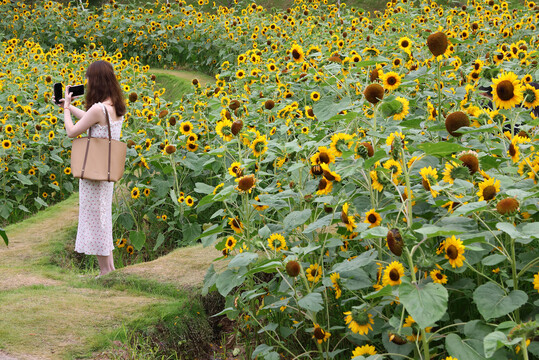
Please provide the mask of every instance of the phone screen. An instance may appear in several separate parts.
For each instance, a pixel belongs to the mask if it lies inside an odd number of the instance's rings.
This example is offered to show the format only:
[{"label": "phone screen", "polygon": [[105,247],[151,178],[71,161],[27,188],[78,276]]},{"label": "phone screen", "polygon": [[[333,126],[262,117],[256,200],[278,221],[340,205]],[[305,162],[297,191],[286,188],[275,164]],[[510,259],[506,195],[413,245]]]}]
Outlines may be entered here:
[{"label": "phone screen", "polygon": [[56,104],[60,104],[60,101],[63,97],[63,87],[61,83],[55,83],[54,86],[54,95]]}]

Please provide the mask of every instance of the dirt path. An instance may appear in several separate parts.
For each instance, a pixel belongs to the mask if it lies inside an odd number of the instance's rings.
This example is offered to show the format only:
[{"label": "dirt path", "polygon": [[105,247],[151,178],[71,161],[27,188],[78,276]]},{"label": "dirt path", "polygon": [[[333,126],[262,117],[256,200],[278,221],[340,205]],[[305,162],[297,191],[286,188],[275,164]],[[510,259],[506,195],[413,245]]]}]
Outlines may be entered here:
[{"label": "dirt path", "polygon": [[197,73],[181,70],[169,70],[152,68],[149,73],[160,74],[166,74],[175,76],[181,79],[186,80],[190,82],[196,78],[200,81],[202,85],[206,85],[215,81],[215,79],[210,76],[203,74]]},{"label": "dirt path", "polygon": [[[146,307],[167,301],[164,297],[105,288],[99,285],[100,280],[95,280],[93,275],[82,275],[51,265],[49,259],[51,255],[51,243],[72,236],[78,220],[78,194],[73,194],[70,198],[45,210],[22,222],[5,228],[11,244],[7,247],[0,245],[0,360],[53,359],[65,358],[72,349],[88,348],[88,342],[101,332],[114,329],[143,312]],[[176,250],[168,255],[151,262],[126,267],[117,271],[115,276],[136,276],[159,282],[172,284],[179,289],[200,286],[211,261],[220,255],[216,249],[197,246]]]}]

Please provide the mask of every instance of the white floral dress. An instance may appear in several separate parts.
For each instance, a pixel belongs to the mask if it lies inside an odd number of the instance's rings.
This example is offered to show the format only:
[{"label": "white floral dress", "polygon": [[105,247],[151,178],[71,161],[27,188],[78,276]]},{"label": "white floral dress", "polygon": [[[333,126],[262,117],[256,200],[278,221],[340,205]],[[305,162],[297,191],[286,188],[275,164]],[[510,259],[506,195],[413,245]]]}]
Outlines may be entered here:
[{"label": "white floral dress", "polygon": [[[112,232],[112,202],[114,186],[114,182],[79,179],[79,217],[78,228],[75,247],[75,251],[89,255],[96,255],[109,256],[114,248]],[[108,132],[107,125],[94,124],[91,128],[92,130],[92,137],[101,138],[108,138]],[[118,140],[120,139],[123,117],[119,121],[112,122],[109,115],[109,120],[111,124],[111,135],[113,139]],[[103,109],[105,113],[104,105],[98,103]]]}]

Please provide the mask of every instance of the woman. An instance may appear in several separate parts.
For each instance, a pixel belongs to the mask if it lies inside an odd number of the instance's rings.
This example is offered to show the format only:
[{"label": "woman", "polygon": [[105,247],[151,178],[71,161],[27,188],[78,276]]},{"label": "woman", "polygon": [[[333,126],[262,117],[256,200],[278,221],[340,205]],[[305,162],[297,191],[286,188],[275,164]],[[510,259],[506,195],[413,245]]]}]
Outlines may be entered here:
[{"label": "woman", "polygon": [[[112,138],[119,141],[123,119],[123,115],[127,112],[121,86],[117,79],[111,64],[105,61],[96,61],[89,66],[86,73],[87,80],[85,102],[86,111],[79,109],[71,104],[72,96],[67,85],[64,99],[60,100],[60,104],[64,109],[64,116],[65,126],[68,137],[74,138],[91,128],[91,137],[108,138],[108,132],[105,108],[108,110]],[[75,251],[89,255],[97,255],[100,271],[99,277],[115,270],[112,252],[114,248],[112,233],[112,199],[114,186],[113,182],[79,179],[79,221],[75,247]],[[71,114],[80,119],[75,125],[72,121]]]}]

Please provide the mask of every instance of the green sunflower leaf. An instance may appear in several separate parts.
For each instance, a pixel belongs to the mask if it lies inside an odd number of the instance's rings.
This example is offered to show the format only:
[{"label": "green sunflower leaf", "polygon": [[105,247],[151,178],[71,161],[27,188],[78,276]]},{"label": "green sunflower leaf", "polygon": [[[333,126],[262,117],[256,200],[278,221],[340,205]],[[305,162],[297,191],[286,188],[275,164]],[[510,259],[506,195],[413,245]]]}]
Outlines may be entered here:
[{"label": "green sunflower leaf", "polygon": [[492,357],[497,350],[501,348],[505,345],[510,346],[520,343],[521,338],[516,338],[510,341],[504,333],[500,331],[494,331],[486,336],[483,341],[484,345],[484,352],[486,357],[488,358]]},{"label": "green sunflower leaf", "polygon": [[246,266],[250,264],[258,259],[258,254],[249,252],[244,252],[237,255],[229,262],[228,266],[229,268]]},{"label": "green sunflower leaf", "polygon": [[144,232],[142,231],[130,231],[129,236],[130,241],[134,248],[138,251],[140,251],[144,245],[146,241],[146,236]]},{"label": "green sunflower leaf", "polygon": [[298,302],[298,304],[301,308],[315,312],[321,311],[323,308],[322,304],[323,304],[322,294],[318,293],[312,292],[301,298]]},{"label": "green sunflower leaf", "polygon": [[520,290],[514,290],[508,293],[508,294],[496,284],[489,282],[478,287],[473,294],[473,299],[479,311],[485,320],[495,319],[508,314],[517,309],[527,302],[528,298],[527,294]]},{"label": "green sunflower leaf", "polygon": [[463,151],[468,149],[461,145],[456,143],[444,142],[437,142],[435,143],[422,143],[417,146],[420,150],[424,151],[426,155],[446,156],[458,152]]},{"label": "green sunflower leaf", "polygon": [[301,211],[294,211],[287,215],[283,221],[284,227],[287,232],[292,230],[304,224],[310,217],[312,212],[309,208],[305,210]]},{"label": "green sunflower leaf", "polygon": [[448,293],[444,286],[436,283],[418,284],[412,284],[404,278],[403,281],[399,286],[399,299],[407,311],[421,328],[425,328],[434,325],[447,312]]},{"label": "green sunflower leaf", "polygon": [[7,247],[9,244],[9,240],[5,231],[5,230],[0,228],[0,236],[3,238],[6,245]]},{"label": "green sunflower leaf", "polygon": [[480,340],[471,340],[463,341],[457,334],[451,333],[446,338],[446,348],[450,356],[458,359],[475,360],[487,360],[484,356],[479,353],[471,344],[476,343],[475,345],[480,345]]}]

